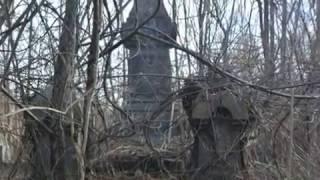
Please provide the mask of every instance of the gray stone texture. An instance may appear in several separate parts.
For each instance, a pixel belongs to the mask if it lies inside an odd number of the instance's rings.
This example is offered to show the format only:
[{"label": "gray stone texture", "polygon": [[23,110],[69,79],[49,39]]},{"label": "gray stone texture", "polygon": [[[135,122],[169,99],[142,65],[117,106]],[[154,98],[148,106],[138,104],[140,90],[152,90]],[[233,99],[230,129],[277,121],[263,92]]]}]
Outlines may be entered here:
[{"label": "gray stone texture", "polygon": [[[163,102],[171,92],[171,79],[168,77],[172,74],[169,52],[170,47],[162,43],[151,40],[136,34],[125,41],[124,45],[130,52],[130,56],[128,60],[128,98],[126,101],[126,109],[132,116],[137,124],[147,121],[152,113],[158,110],[161,102]],[[142,23],[147,22],[137,31],[150,35],[154,37],[168,40],[176,38],[176,25],[171,20],[165,8],[162,0],[136,0],[132,9],[126,23],[123,24],[122,31],[122,38],[125,39]],[[153,130],[158,130],[169,125],[169,107],[167,112],[162,113],[157,119],[150,122]],[[152,15],[155,15],[150,20],[146,22]],[[156,5],[160,5],[158,9]]]},{"label": "gray stone texture", "polygon": [[190,179],[199,180],[215,179],[220,180],[235,180],[242,175],[241,173],[244,169],[242,158],[242,151],[245,142],[243,138],[248,127],[251,119],[248,107],[240,98],[227,89],[217,88],[219,89],[209,89],[203,88],[209,86],[205,83],[191,82],[186,82],[186,86],[184,91],[183,104],[185,110],[189,118],[190,124],[194,133],[194,144],[191,152],[190,173],[191,171]]}]

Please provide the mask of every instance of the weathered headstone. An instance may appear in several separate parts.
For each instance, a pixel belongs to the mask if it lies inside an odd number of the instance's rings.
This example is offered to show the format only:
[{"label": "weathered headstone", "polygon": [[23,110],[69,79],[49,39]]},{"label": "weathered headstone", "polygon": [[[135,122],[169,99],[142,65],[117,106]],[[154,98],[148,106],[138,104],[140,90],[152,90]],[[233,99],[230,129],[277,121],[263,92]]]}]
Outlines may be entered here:
[{"label": "weathered headstone", "polygon": [[245,140],[244,137],[246,131],[253,119],[250,116],[249,110],[246,104],[242,102],[240,98],[236,96],[229,90],[221,87],[215,88],[209,90],[203,87],[207,85],[197,83],[191,81],[186,83],[185,92],[186,95],[183,98],[183,106],[189,118],[189,121],[194,133],[194,145],[191,154],[190,171],[192,172],[191,179],[203,180],[210,179],[219,179],[233,180],[237,179],[243,169],[242,152]]},{"label": "weathered headstone", "polygon": [[[33,145],[32,160],[33,169],[31,175],[31,179],[50,179],[55,171],[54,167],[59,163],[64,163],[65,167],[67,167],[66,172],[67,177],[76,176],[74,173],[70,173],[78,170],[79,168],[76,163],[77,159],[77,154],[75,144],[72,135],[68,132],[63,132],[66,133],[64,138],[66,149],[64,153],[60,155],[59,162],[53,162],[52,158],[55,152],[54,151],[57,145],[56,134],[50,134],[45,130],[41,127],[34,124],[28,124],[27,132],[32,135],[34,143]],[[30,105],[35,106],[45,107],[49,107],[52,105],[50,99],[52,95],[52,85],[48,85],[48,86],[41,90],[40,94],[36,94],[34,97],[30,98]],[[47,110],[32,110],[32,113],[40,120],[51,128],[54,126],[51,112]],[[81,114],[80,105],[77,103],[74,108],[75,114],[74,120],[80,122]],[[71,127],[71,123],[67,126]]]},{"label": "weathered headstone", "polygon": [[[27,128],[29,134],[34,133],[36,139],[34,139],[32,158],[33,167],[32,178],[37,179],[46,179],[52,175],[54,170],[53,168],[57,162],[52,162],[53,151],[56,143],[56,134],[49,134],[46,130],[34,123],[31,124],[29,123]],[[73,113],[72,117],[66,117],[65,121],[63,122],[65,127],[64,138],[66,149],[64,154],[61,154],[61,159],[67,168],[68,172],[74,172],[79,170],[78,164],[76,163],[78,160],[76,146],[77,141],[81,140],[82,137],[80,133],[81,124],[83,115],[82,110],[83,105],[82,101],[77,100],[77,94],[74,90],[72,98],[74,102],[73,107],[69,110]],[[53,86],[50,84],[43,89],[39,91],[41,92],[30,98],[30,105],[34,106],[43,107],[50,107],[52,104],[50,99],[52,96],[52,92]],[[95,133],[91,130],[95,128],[92,121],[97,121],[96,116],[92,114],[90,121],[90,128],[88,138],[88,145],[85,157],[89,163],[96,155],[97,145],[95,142],[97,141]],[[52,112],[45,109],[39,110],[32,110],[32,113],[40,120],[51,128],[55,125],[52,120]],[[87,163],[89,169],[92,164]],[[77,175],[71,174],[69,176],[75,176]],[[95,112],[94,107],[91,111]],[[33,122],[35,121],[33,120],[29,122]]]},{"label": "weathered headstone", "polygon": [[[135,119],[135,124],[140,130],[142,126],[145,126],[152,113],[159,109],[160,103],[164,101],[171,91],[171,81],[169,77],[171,74],[171,66],[169,52],[170,47],[162,43],[154,41],[140,35],[135,34],[134,36],[126,40],[124,44],[125,48],[130,49],[130,56],[128,60],[128,96],[126,108],[127,112]],[[176,39],[176,26],[171,20],[165,8],[162,0],[136,0],[130,13],[126,23],[123,24],[122,31],[122,38],[124,39],[133,32],[140,24],[145,23],[138,31],[157,38],[166,39]],[[169,115],[169,109],[164,112],[156,119],[147,123],[150,131],[150,135],[153,142],[160,141],[162,132],[169,126],[170,113]]]}]

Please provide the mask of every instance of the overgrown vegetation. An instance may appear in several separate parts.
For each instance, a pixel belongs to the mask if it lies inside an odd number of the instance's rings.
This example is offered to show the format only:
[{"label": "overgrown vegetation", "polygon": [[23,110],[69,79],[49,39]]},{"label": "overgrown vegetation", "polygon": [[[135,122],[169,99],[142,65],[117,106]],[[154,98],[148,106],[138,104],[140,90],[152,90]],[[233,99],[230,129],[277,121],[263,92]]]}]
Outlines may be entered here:
[{"label": "overgrown vegetation", "polygon": [[[112,179],[130,176],[139,179],[160,177],[165,178],[185,178],[189,175],[190,151],[196,132],[192,132],[181,102],[184,82],[190,80],[205,84],[201,89],[208,90],[223,87],[237,96],[246,100],[248,107],[252,110],[258,123],[248,137],[244,150],[245,175],[241,179],[317,179],[320,175],[319,142],[319,128],[320,38],[320,1],[288,0],[153,0],[154,3],[163,2],[170,17],[177,26],[177,39],[158,37],[141,30],[144,26],[138,22],[127,38],[122,37],[123,25],[127,18],[134,2],[148,2],[141,0],[28,0],[0,0],[0,62],[1,96],[9,98],[11,103],[17,105],[11,110],[0,110],[0,138],[2,153],[9,151],[11,146],[2,134],[12,134],[16,137],[16,131],[1,123],[9,121],[15,125],[12,110],[25,116],[25,124],[21,130],[25,135],[19,134],[19,148],[15,150],[19,155],[11,159],[7,176],[11,178],[24,176],[36,179],[82,179],[86,177]],[[134,117],[126,112],[125,105],[130,93],[128,86],[128,63],[131,57],[123,44],[136,36],[171,47],[170,53],[172,69],[171,80],[172,93],[163,104],[172,107],[172,121],[174,125],[161,147],[154,147],[147,131],[143,131],[143,143],[137,146],[133,137],[141,131],[136,126]],[[141,152],[141,158],[157,156],[155,172],[140,168],[131,173],[130,168],[120,170],[112,165],[111,161],[118,154],[130,154],[129,158],[136,157],[136,152]],[[176,162],[180,166],[174,171],[166,168],[165,162]],[[223,83],[210,80],[203,83],[204,79],[211,76],[223,77]],[[142,168],[148,163],[140,159],[142,164]],[[172,134],[173,128],[178,132]],[[0,104],[0,108],[8,106]]]}]

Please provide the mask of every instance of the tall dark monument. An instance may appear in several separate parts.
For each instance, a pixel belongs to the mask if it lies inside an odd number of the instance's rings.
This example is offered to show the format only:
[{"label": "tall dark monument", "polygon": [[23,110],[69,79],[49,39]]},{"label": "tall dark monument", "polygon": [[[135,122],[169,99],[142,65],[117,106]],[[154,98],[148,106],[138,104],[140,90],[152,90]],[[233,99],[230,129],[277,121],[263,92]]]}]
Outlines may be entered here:
[{"label": "tall dark monument", "polygon": [[[172,74],[169,52],[170,47],[160,42],[154,41],[137,34],[124,42],[124,47],[130,50],[130,56],[128,60],[128,96],[126,109],[128,112],[134,119],[138,128],[144,126],[152,113],[159,109],[160,103],[167,98],[171,91],[171,81],[169,77]],[[137,31],[157,38],[166,39],[176,39],[176,26],[171,20],[165,8],[162,0],[136,0],[130,13],[126,23],[123,24],[122,31],[122,38],[126,38],[130,34],[143,23],[146,23]],[[151,136],[155,142],[161,139],[161,135],[169,125],[170,113],[169,109],[162,113],[159,117],[148,124]]]}]

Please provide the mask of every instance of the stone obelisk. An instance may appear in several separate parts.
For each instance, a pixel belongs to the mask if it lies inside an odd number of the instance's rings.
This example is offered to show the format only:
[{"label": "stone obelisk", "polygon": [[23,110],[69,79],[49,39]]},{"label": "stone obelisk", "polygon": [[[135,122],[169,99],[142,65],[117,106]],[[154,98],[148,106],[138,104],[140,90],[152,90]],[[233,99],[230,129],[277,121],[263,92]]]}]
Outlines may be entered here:
[{"label": "stone obelisk", "polygon": [[[160,105],[168,96],[171,92],[171,79],[168,77],[172,74],[169,52],[170,46],[164,44],[147,38],[142,35],[135,34],[135,35],[125,41],[124,45],[130,52],[130,56],[128,59],[128,98],[126,101],[126,110],[134,119],[136,126],[141,128],[147,124],[151,139],[156,143],[160,141],[164,132],[169,127],[170,113],[169,108],[161,113],[159,117],[151,122],[149,121],[151,114],[158,110]],[[122,27],[122,39],[126,38],[130,34],[138,27],[142,24],[145,24],[137,31],[157,38],[168,40],[176,38],[176,26],[171,20],[165,8],[162,0],[136,0],[126,22]]]}]

